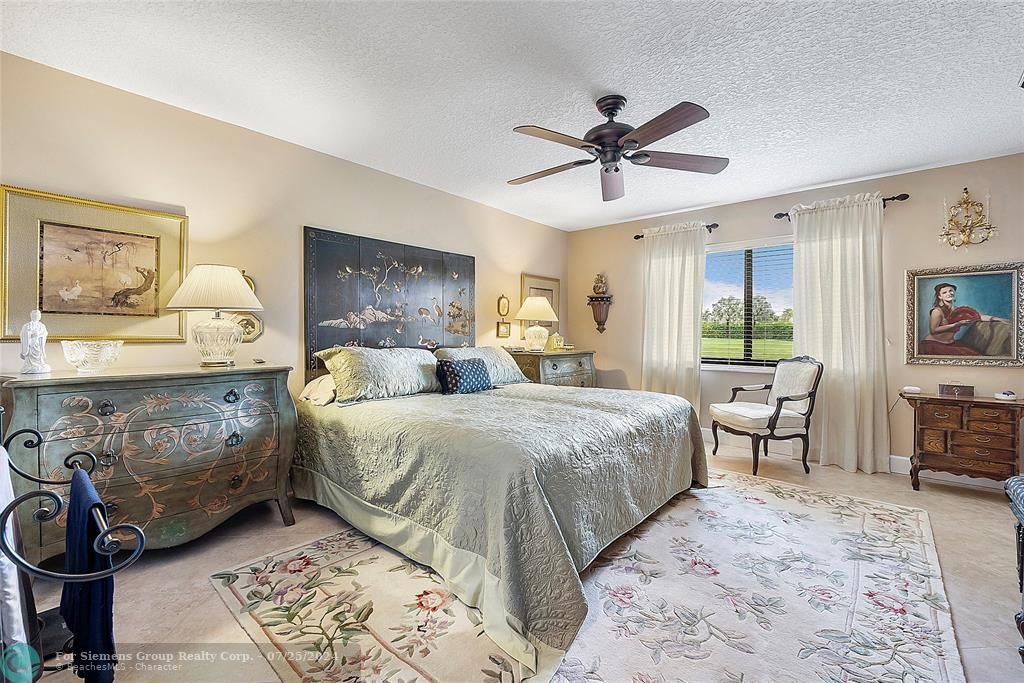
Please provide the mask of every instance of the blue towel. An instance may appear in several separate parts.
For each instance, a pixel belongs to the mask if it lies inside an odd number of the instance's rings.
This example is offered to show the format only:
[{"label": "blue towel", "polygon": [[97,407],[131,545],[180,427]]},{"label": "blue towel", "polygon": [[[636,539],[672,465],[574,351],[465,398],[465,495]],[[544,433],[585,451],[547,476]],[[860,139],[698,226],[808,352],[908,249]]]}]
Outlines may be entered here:
[{"label": "blue towel", "polygon": [[[113,633],[113,577],[82,583],[64,583],[60,607],[60,613],[74,637],[72,650],[75,672],[88,683],[109,683],[114,680],[115,652]],[[94,552],[92,545],[100,530],[91,512],[95,507],[105,508],[86,471],[76,467],[72,478],[67,520],[65,571],[73,574],[92,573],[112,567],[111,557]]]}]

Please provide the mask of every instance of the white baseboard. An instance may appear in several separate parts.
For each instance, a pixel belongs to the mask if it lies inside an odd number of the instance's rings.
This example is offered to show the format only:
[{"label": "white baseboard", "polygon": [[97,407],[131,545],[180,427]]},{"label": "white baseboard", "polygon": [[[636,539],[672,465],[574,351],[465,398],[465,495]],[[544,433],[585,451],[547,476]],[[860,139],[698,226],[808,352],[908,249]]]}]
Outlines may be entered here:
[{"label": "white baseboard", "polygon": [[[769,453],[787,457],[792,457],[794,451],[799,454],[799,441],[793,440],[789,441],[769,441]],[[720,429],[719,432],[719,440],[720,444],[734,447],[743,448],[750,452],[751,444],[749,437],[742,436],[731,434]],[[710,444],[714,443],[713,433],[711,429],[706,427],[702,427],[702,433],[704,441]]]},{"label": "white baseboard", "polygon": [[[921,470],[919,474],[920,479],[930,480],[988,489],[1003,490],[1003,482],[981,478],[975,478],[943,472],[938,472],[927,470]],[[890,473],[909,475],[911,467],[910,458],[907,456],[889,455]]]}]

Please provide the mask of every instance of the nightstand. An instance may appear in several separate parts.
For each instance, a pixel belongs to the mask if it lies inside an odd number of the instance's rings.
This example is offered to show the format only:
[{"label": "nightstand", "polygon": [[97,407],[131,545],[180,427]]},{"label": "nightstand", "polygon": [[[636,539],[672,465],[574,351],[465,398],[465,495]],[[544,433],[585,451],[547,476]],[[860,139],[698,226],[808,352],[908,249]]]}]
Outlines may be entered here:
[{"label": "nightstand", "polygon": [[531,381],[536,383],[561,386],[594,387],[596,382],[593,359],[594,352],[573,350],[560,352],[543,352],[509,351],[523,372]]}]

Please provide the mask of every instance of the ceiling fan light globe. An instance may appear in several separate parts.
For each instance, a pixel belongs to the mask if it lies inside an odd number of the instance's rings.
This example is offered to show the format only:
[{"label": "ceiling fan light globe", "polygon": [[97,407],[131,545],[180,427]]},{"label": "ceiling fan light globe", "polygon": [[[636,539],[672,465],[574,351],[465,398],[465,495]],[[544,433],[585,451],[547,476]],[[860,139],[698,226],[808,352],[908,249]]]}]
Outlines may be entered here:
[{"label": "ceiling fan light globe", "polygon": [[618,164],[609,164],[602,167],[600,175],[603,201],[612,201],[620,198],[624,196],[624,176]]}]

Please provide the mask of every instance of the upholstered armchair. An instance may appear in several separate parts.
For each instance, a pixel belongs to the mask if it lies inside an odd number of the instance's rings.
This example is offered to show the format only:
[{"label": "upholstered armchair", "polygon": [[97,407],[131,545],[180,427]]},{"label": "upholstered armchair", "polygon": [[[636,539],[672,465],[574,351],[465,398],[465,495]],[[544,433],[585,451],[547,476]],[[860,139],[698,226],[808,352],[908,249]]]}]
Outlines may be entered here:
[{"label": "upholstered armchair", "polygon": [[[802,460],[805,473],[810,472],[807,460],[809,444],[808,434],[817,390],[823,369],[823,364],[807,355],[778,361],[772,383],[734,387],[729,403],[710,404],[714,443],[713,454],[717,454],[719,443],[719,429],[733,434],[749,436],[751,440],[753,463],[752,474],[757,475],[759,454],[762,446],[767,457],[769,440],[800,439],[803,447]],[[764,403],[736,401],[739,392],[768,392]]]}]

